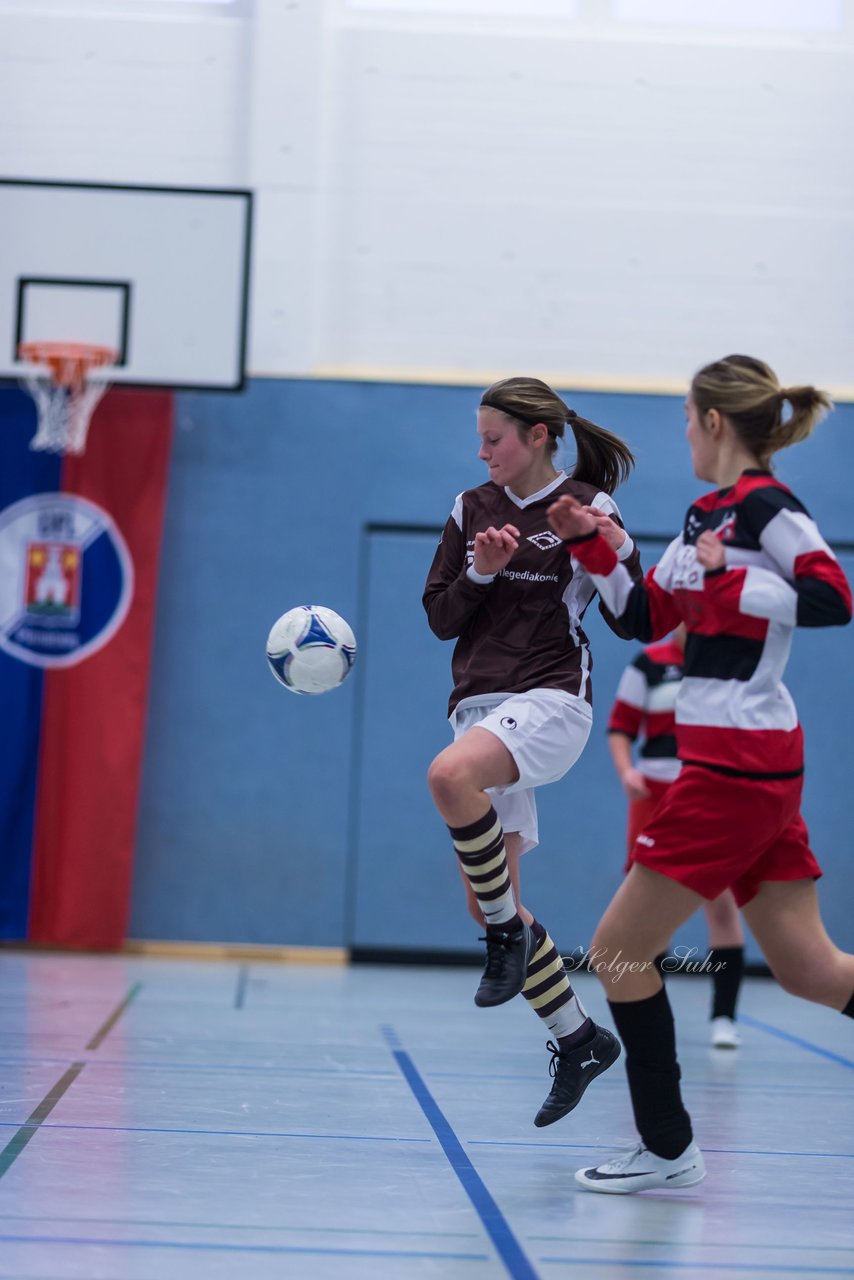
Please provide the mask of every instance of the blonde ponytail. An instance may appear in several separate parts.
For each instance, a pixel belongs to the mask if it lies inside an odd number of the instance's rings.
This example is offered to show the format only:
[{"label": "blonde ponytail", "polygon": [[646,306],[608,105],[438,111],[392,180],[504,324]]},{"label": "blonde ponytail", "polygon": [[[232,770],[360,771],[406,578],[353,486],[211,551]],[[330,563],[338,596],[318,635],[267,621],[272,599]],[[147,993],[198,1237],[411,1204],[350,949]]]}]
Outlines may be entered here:
[{"label": "blonde ponytail", "polygon": [[[770,460],[776,452],[806,439],[833,406],[828,394],[809,385],[783,388],[773,370],[763,362],[750,356],[732,355],[699,369],[692,382],[691,395],[701,416],[714,408],[729,419],[737,435],[763,466],[770,466]],[[791,414],[784,416],[785,402],[791,406]]]}]

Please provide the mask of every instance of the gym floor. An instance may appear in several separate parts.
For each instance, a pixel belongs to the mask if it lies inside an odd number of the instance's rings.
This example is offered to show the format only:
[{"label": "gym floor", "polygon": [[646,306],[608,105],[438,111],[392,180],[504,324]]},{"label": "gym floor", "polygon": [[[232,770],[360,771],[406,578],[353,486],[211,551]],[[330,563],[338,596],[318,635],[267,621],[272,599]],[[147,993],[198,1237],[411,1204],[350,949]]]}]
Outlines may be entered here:
[{"label": "gym floor", "polygon": [[[741,1049],[713,1050],[708,1045],[708,982],[700,976],[671,978],[668,987],[677,1022],[684,1093],[709,1170],[705,1182],[682,1191],[599,1197],[574,1185],[572,1171],[635,1143],[622,1063],[594,1083],[575,1113],[552,1127],[537,1131],[531,1121],[550,1084],[544,1034],[521,999],[495,1011],[474,1008],[475,969],[288,964],[2,951],[0,971],[0,1280],[268,1280],[367,1280],[616,1277],[854,1276],[854,1024],[786,995],[770,979],[747,979],[740,1002]],[[608,1021],[597,980],[585,974],[575,984],[593,1016]]]}]

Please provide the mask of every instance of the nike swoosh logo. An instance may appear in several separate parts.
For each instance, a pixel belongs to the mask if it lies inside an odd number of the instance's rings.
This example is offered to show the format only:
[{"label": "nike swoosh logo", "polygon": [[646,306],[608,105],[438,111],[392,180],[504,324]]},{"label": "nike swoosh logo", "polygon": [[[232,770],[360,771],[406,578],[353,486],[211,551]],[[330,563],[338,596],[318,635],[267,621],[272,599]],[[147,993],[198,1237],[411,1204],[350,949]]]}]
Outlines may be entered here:
[{"label": "nike swoosh logo", "polygon": [[[606,1174],[594,1169],[587,1176],[592,1180],[610,1180],[625,1179],[637,1177],[645,1177],[655,1172],[654,1170],[631,1173],[626,1173]],[[697,1165],[691,1165],[677,1171],[667,1176],[665,1180],[670,1180],[674,1178],[696,1169]]]}]

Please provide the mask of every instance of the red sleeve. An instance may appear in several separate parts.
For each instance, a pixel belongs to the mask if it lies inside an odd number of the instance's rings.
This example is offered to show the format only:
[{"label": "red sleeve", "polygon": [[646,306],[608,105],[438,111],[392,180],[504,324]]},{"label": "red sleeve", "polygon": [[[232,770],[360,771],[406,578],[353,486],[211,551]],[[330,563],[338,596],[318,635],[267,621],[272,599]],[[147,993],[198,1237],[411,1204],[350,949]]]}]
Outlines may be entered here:
[{"label": "red sleeve", "polygon": [[598,533],[567,544],[567,549],[589,573],[605,605],[621,625],[625,635],[638,638],[646,642],[666,636],[682,619],[671,593],[663,587],[656,576],[657,566],[650,570],[642,581],[634,581],[607,542]]},{"label": "red sleeve", "polygon": [[617,699],[612,706],[607,727],[607,732],[619,732],[625,734],[634,741],[639,736],[644,717],[643,711],[639,708],[632,706]]}]

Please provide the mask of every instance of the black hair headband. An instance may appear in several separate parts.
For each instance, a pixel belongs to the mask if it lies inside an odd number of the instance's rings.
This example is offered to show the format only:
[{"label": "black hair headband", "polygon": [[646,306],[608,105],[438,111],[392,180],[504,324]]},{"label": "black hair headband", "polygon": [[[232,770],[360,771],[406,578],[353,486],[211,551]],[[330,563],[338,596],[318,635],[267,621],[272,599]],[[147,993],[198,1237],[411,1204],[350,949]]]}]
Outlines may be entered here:
[{"label": "black hair headband", "polygon": [[[532,427],[543,422],[542,418],[530,417],[522,414],[516,411],[510,410],[500,404],[494,402],[490,399],[484,397],[481,401],[481,407],[490,407],[521,422],[528,427]],[[566,420],[570,422],[574,421],[578,417],[574,409],[566,408]],[[554,432],[549,429],[549,434],[555,434]]]}]

